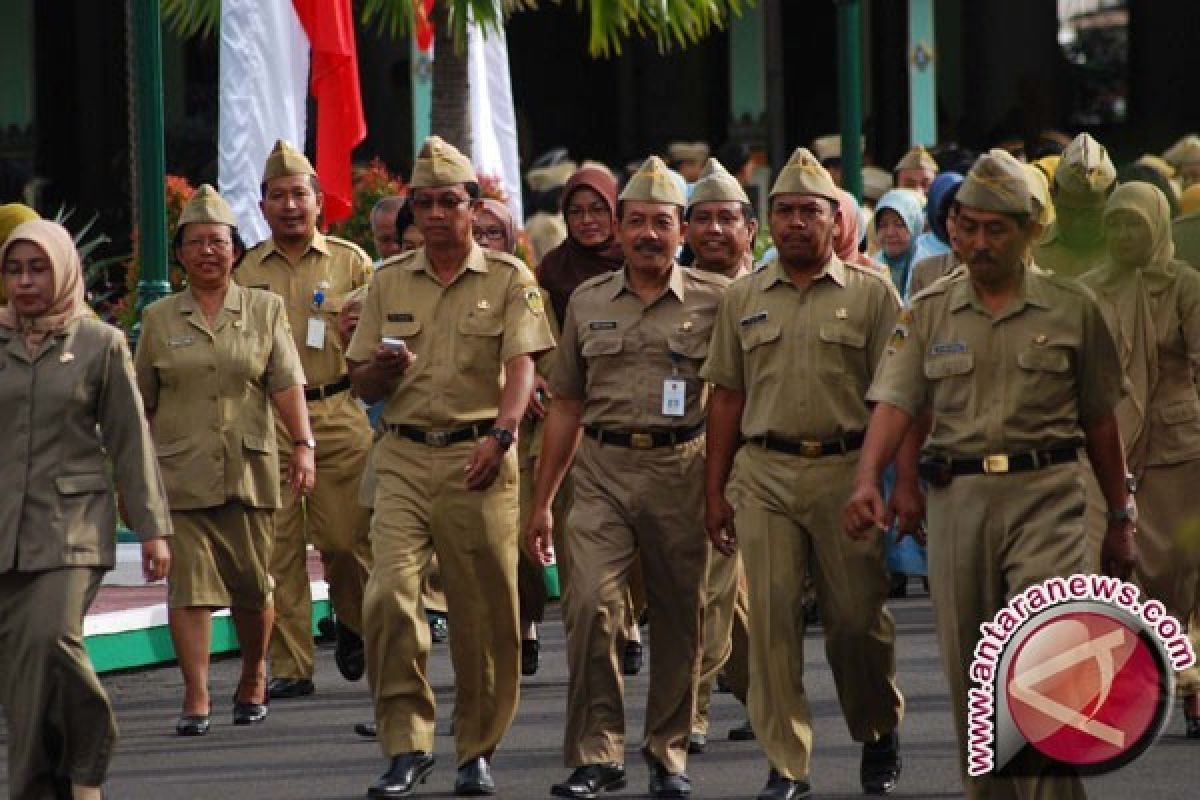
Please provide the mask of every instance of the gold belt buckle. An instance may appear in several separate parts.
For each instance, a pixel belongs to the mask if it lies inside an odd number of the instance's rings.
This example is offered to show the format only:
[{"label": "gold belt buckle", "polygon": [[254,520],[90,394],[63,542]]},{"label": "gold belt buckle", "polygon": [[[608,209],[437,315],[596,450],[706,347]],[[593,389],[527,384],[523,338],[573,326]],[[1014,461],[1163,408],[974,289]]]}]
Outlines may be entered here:
[{"label": "gold belt buckle", "polygon": [[823,447],[822,442],[810,440],[802,440],[800,444],[801,455],[808,458],[817,458],[823,455]]},{"label": "gold belt buckle", "polygon": [[982,461],[983,470],[985,474],[1004,474],[1010,472],[1009,458],[1007,454],[992,454],[984,457]]},{"label": "gold belt buckle", "polygon": [[631,449],[647,450],[653,448],[653,436],[648,433],[631,433],[630,443]]}]

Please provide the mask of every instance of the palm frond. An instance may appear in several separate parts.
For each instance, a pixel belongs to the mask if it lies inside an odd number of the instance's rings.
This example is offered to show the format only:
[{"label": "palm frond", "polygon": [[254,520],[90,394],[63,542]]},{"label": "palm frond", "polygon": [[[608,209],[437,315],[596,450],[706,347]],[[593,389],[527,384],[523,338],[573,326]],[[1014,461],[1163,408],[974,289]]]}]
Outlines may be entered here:
[{"label": "palm frond", "polygon": [[196,37],[208,39],[219,29],[221,0],[161,0],[162,17],[165,24],[178,36],[185,39]]}]

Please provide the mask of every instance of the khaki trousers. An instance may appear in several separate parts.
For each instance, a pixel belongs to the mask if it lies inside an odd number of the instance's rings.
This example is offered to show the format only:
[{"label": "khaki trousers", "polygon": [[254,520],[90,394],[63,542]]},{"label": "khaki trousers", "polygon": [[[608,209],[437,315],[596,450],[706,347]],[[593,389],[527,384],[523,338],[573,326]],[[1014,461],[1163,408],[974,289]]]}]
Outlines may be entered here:
[{"label": "khaki trousers", "polygon": [[117,739],[117,726],[106,694],[95,673],[83,643],[83,619],[98,590],[104,571],[98,568],[66,567],[40,572],[0,574],[0,694],[8,726],[8,779],[10,800],[55,800],[57,786],[70,783],[96,787],[104,782]]},{"label": "khaki trousers", "polygon": [[727,683],[734,697],[745,706],[747,699],[749,676],[748,599],[740,552],[728,558],[712,550],[710,545],[709,563],[706,577],[701,666],[696,706],[691,729],[693,733],[707,735],[709,728],[709,712],[712,692],[718,673],[724,668]]},{"label": "khaki trousers", "polygon": [[[283,487],[283,506],[276,514],[270,571],[273,578],[276,619],[270,640],[269,655],[273,677],[310,680],[313,674],[312,604],[306,564],[306,544],[309,540],[320,552],[333,610],[341,622],[356,633],[361,631],[363,588],[370,570],[369,511],[359,504],[359,486],[373,437],[365,414],[348,391],[307,405],[315,441],[316,481],[313,493],[300,503],[287,487]],[[290,437],[280,422],[277,426],[282,480],[293,448]]]},{"label": "khaki trousers", "polygon": [[772,767],[787,778],[807,780],[812,743],[811,715],[803,681],[805,621],[803,603],[805,573],[812,574],[825,635],[825,650],[847,726],[855,741],[871,743],[899,726],[905,703],[895,681],[894,621],[884,605],[889,583],[883,561],[882,534],[860,543],[842,533],[841,510],[851,490],[858,454],[807,459],[748,445],[741,448],[734,464],[739,478],[735,525],[748,585],[750,637],[748,709],[751,723]]},{"label": "khaki trousers", "polygon": [[575,495],[568,523],[570,542],[569,577],[563,599],[569,672],[564,758],[568,767],[601,762],[624,762],[625,724],[621,662],[616,646],[624,625],[629,577],[635,562],[641,562],[651,623],[649,681],[643,750],[673,772],[684,772],[699,669],[703,590],[708,550],[703,529],[703,437],[678,446],[639,450],[606,445],[584,436],[572,471]]},{"label": "khaki trousers", "polygon": [[467,491],[463,475],[476,445],[473,441],[436,449],[388,434],[378,445],[375,460],[378,479],[371,538],[374,566],[366,587],[364,622],[368,677],[373,694],[380,746],[388,757],[416,750],[433,751],[436,702],[426,674],[431,632],[422,612],[421,580],[435,551],[445,580],[448,613],[455,629],[449,642],[456,683],[454,726],[458,764],[479,756],[490,756],[510,726],[516,712],[519,689],[519,633],[516,584],[517,558],[518,475],[515,452],[507,454],[495,483],[486,491]]},{"label": "khaki trousers", "polygon": [[1084,464],[1065,464],[1020,474],[957,476],[947,488],[929,488],[927,500],[929,579],[939,645],[949,687],[959,746],[960,765],[969,798],[1044,800],[1087,797],[1075,770],[1053,764],[1028,747],[1005,774],[972,778],[966,777],[966,730],[970,665],[982,622],[990,621],[1013,595],[1046,579],[1085,571],[1088,560],[1084,522]]}]

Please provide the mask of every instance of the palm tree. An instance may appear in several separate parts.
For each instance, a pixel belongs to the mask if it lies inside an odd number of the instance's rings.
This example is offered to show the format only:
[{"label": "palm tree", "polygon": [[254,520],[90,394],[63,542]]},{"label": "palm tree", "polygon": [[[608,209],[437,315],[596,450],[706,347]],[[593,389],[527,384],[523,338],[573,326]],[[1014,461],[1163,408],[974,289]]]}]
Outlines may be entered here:
[{"label": "palm tree", "polygon": [[[731,15],[740,14],[742,7],[753,4],[755,0],[570,0],[580,13],[587,13],[590,23],[588,51],[594,58],[621,54],[622,41],[636,35],[653,37],[664,52],[675,46],[685,47],[722,28]],[[468,20],[474,20],[485,33],[499,30],[510,13],[537,10],[537,0],[434,0],[433,19],[436,29],[431,128],[464,152],[471,152],[471,136],[467,69],[465,53]],[[210,36],[218,29],[221,0],[161,0],[164,20],[181,36]],[[416,23],[416,5],[422,0],[357,0],[361,21],[396,39],[406,36]]]}]

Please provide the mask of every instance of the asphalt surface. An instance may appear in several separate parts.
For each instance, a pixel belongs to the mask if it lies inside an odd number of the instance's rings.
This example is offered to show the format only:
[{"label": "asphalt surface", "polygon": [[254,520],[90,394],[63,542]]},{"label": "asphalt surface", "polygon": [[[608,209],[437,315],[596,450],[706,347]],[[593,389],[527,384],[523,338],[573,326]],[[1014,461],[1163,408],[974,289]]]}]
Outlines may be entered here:
[{"label": "asphalt surface", "polygon": [[[272,703],[269,719],[262,725],[236,728],[230,723],[231,699],[237,676],[237,660],[219,660],[212,667],[213,726],[208,737],[183,740],[172,733],[182,694],[179,672],[172,666],[104,677],[123,733],[106,790],[111,800],[233,800],[243,798],[290,800],[360,798],[386,765],[376,743],[356,736],[351,726],[372,716],[365,682],[347,684],[336,672],[331,648],[318,648],[315,696]],[[898,623],[898,676],[908,704],[901,735],[904,770],[895,798],[944,798],[960,796],[949,702],[937,657],[928,597],[920,596],[890,602]],[[542,629],[542,669],[524,682],[520,713],[492,764],[500,798],[547,798],[549,786],[568,774],[561,761],[561,738],[565,707],[566,669],[562,628],[555,609]],[[859,746],[850,739],[842,720],[818,629],[809,632],[805,677],[814,717],[814,751],[811,776],[815,798],[861,798],[858,780]],[[1182,738],[1182,720],[1177,705],[1166,736],[1137,761],[1116,773],[1088,780],[1090,798],[1200,798],[1200,743]],[[755,742],[726,742],[724,732],[743,721],[742,710],[729,694],[714,696],[712,735],[707,752],[688,761],[697,799],[753,798],[765,780],[768,766]],[[453,692],[447,645],[435,645],[429,665],[438,700],[437,768],[415,797],[453,797],[454,751],[448,728]],[[645,704],[647,669],[627,682],[629,788],[605,797],[646,797],[647,773],[638,751]],[[0,726],[0,738],[7,747],[7,730]]]}]

